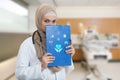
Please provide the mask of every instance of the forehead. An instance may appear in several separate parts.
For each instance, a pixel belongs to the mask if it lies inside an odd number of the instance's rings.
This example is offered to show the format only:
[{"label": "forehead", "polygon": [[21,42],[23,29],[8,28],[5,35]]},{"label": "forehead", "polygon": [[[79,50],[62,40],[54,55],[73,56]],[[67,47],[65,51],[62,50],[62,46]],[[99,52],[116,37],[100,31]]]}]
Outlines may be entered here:
[{"label": "forehead", "polygon": [[58,18],[55,16],[44,16],[44,20],[45,19],[53,20]]}]

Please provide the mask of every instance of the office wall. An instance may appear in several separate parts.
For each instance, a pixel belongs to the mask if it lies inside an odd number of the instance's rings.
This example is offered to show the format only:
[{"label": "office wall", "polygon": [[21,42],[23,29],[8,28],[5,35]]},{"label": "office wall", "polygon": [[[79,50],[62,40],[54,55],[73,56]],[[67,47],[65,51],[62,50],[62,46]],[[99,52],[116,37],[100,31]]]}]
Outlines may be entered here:
[{"label": "office wall", "polygon": [[117,17],[116,18],[120,17],[120,9],[119,11],[120,7],[107,7],[101,6],[103,7],[95,6],[96,7],[92,6],[93,7],[89,6],[87,7],[57,7],[56,11],[57,10],[58,17],[61,18],[108,18],[113,17],[111,18],[115,17],[113,18]]},{"label": "office wall", "polygon": [[[80,30],[82,30],[79,28],[83,28],[86,29],[88,27],[95,27],[96,30],[102,34],[109,33],[113,33],[120,34],[120,18],[59,18],[58,23],[59,24],[65,25],[66,23],[67,25],[68,21],[71,26],[71,32],[74,34],[80,34]],[[82,26],[80,25],[82,22]]]},{"label": "office wall", "polygon": [[120,7],[58,7],[57,9],[58,19],[59,17],[58,24],[70,24],[72,25],[71,28],[72,33],[76,34],[80,33],[80,29],[79,28],[81,23],[83,24],[83,28],[84,26],[85,28],[89,26],[96,26],[99,32],[104,33],[120,33],[119,29],[118,29],[120,26]]},{"label": "office wall", "polygon": [[29,28],[29,32],[31,32],[31,33],[35,31],[36,30],[35,19],[35,12],[37,8],[39,5],[30,5],[28,9],[29,13],[28,17],[29,19],[29,25],[28,23]]},{"label": "office wall", "polygon": [[28,34],[20,33],[22,34],[18,33],[0,33],[0,62],[5,61],[3,60],[9,59],[17,55],[18,54],[18,50],[20,46],[20,45],[24,40],[24,39],[28,37]]},{"label": "office wall", "polygon": [[18,14],[16,14],[5,9],[1,8],[0,9],[0,62],[2,62],[4,60],[8,59],[17,55],[18,51],[18,49],[21,43],[28,35],[29,34],[28,29],[28,20],[27,16],[22,16]]},{"label": "office wall", "polygon": [[[56,8],[58,19],[61,18],[120,18],[120,7],[105,7],[104,6],[102,7],[97,6],[99,7],[93,7],[90,6],[86,7],[56,7]],[[35,30],[36,30],[35,23],[35,12],[37,8],[39,5],[30,5],[29,8],[29,31],[32,32]]]},{"label": "office wall", "polygon": [[5,32],[16,33],[27,33],[28,31],[28,20],[27,16],[21,16],[17,14],[11,12],[7,10],[0,8],[0,32],[7,33]]}]

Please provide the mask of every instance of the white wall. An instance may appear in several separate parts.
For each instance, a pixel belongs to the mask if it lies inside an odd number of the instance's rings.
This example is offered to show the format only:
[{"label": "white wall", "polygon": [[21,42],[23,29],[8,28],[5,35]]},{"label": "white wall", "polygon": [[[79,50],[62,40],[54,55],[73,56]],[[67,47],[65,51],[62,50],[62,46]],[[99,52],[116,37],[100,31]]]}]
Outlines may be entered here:
[{"label": "white wall", "polygon": [[28,7],[30,8],[28,9],[29,13],[28,17],[29,19],[29,32],[31,33],[36,30],[35,19],[35,12],[38,6],[36,5],[37,6],[32,5]]},{"label": "white wall", "polygon": [[119,17],[120,19],[120,7],[60,7],[58,8],[57,9],[57,13],[59,18],[103,18],[108,17],[106,18],[115,17]]},{"label": "white wall", "polygon": [[[120,7],[57,7],[56,9],[58,17],[59,18],[120,18]],[[32,6],[34,5],[30,6],[29,7],[29,13],[30,11],[29,16],[29,26],[30,32],[34,31],[36,29],[35,26],[35,22],[34,18],[35,20],[34,16],[35,18],[34,14],[35,16],[35,11],[38,6]]]},{"label": "white wall", "polygon": [[27,16],[28,12],[27,14],[28,10],[27,9],[16,3],[11,0],[1,0],[0,3],[0,34],[1,32],[6,33],[28,33],[28,14]]},{"label": "white wall", "polygon": [[28,33],[28,20],[27,16],[21,16],[17,14],[11,12],[4,9],[0,8],[0,32],[4,32],[4,33],[8,32],[9,34],[9,32],[14,33]]}]

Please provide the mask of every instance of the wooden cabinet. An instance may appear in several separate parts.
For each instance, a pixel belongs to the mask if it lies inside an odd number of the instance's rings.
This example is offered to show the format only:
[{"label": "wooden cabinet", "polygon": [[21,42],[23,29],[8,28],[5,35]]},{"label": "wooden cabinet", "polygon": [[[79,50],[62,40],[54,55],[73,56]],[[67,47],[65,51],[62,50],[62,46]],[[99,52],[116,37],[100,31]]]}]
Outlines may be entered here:
[{"label": "wooden cabinet", "polygon": [[73,61],[77,61],[84,60],[83,51],[80,49],[75,49],[75,51],[76,51],[74,56],[73,57]]},{"label": "wooden cabinet", "polygon": [[[84,58],[83,54],[84,54],[82,50],[83,49],[75,49],[76,51],[75,55],[73,57],[73,61],[77,61],[84,60]],[[120,48],[113,48],[110,50],[112,54],[112,60],[120,60]]]},{"label": "wooden cabinet", "polygon": [[115,48],[111,49],[112,56],[112,60],[120,60],[120,48]]}]

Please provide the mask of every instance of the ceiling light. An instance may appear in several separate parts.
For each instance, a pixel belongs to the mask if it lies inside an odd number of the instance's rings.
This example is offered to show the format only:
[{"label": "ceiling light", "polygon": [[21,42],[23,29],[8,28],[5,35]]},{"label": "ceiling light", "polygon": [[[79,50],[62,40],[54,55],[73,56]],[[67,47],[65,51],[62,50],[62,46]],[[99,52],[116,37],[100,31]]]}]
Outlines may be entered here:
[{"label": "ceiling light", "polygon": [[27,16],[28,14],[28,10],[25,8],[10,0],[4,0],[0,1],[0,8],[2,8],[14,13],[15,13],[22,16]]}]

